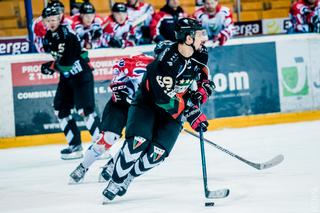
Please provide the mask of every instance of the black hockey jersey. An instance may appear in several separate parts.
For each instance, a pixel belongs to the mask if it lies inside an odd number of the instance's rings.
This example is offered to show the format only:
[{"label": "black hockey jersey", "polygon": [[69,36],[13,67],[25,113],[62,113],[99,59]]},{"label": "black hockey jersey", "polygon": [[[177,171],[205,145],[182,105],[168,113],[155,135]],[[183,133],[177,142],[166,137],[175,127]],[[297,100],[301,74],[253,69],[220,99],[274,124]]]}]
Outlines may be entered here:
[{"label": "black hockey jersey", "polygon": [[45,36],[44,41],[44,48],[45,52],[50,53],[55,60],[55,67],[63,76],[67,78],[71,76],[87,70],[89,60],[87,56],[87,52],[82,51],[79,37],[68,29],[66,26],[60,25],[56,32],[48,31]]},{"label": "black hockey jersey", "polygon": [[179,53],[178,48],[178,43],[173,42],[164,44],[161,41],[156,48],[156,53],[158,53],[156,60],[151,63],[147,66],[147,74],[145,78],[145,87],[149,92],[155,104],[166,111],[174,118],[178,118],[185,109],[187,103],[190,97],[190,90],[196,90],[196,88],[192,88],[193,84],[195,86],[202,81],[208,79],[209,71],[207,66],[208,56],[207,50],[204,46],[201,51],[196,51],[190,58],[186,58]]}]

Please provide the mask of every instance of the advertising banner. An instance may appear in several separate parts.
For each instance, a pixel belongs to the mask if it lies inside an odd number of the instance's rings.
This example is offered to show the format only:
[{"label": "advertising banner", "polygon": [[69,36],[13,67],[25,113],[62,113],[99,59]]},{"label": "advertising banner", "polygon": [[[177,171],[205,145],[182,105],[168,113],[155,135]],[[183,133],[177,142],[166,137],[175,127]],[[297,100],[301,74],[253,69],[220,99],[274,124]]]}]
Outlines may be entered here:
[{"label": "advertising banner", "polygon": [[8,55],[17,54],[28,53],[30,50],[30,46],[28,41],[27,38],[19,38],[10,37],[6,38],[0,38],[0,56],[3,55]]},{"label": "advertising banner", "polygon": [[310,55],[310,66],[312,74],[310,78],[310,81],[313,100],[313,109],[320,109],[320,62],[319,58],[320,54],[320,48],[316,48],[316,47],[320,47],[320,40],[309,40],[309,47]]},{"label": "advertising banner", "polygon": [[[15,120],[16,136],[60,132],[60,127],[52,106],[54,96],[55,96],[57,84],[59,80],[59,73],[55,73],[51,76],[41,74],[40,67],[46,61],[30,61],[32,62],[15,63],[11,63],[13,90],[14,110]],[[96,107],[99,114],[98,109],[103,110],[105,104],[110,97],[110,95],[107,90],[108,84],[112,76],[112,67],[118,59],[125,56],[118,56],[114,57],[98,57],[92,58],[91,62],[95,69],[94,73],[95,83]],[[78,125],[84,129],[85,125],[80,116],[74,115],[78,121]]]},{"label": "advertising banner", "polygon": [[308,43],[302,40],[290,41],[286,41],[282,41],[276,42],[277,52],[278,69],[279,85],[279,90],[281,106],[281,112],[302,111],[307,110],[311,110],[313,106],[313,101],[311,89],[312,83],[312,74],[310,63],[309,48]]},{"label": "advertising banner", "polygon": [[287,31],[291,26],[291,24],[290,19],[286,18],[277,18],[275,19],[263,19],[262,22],[263,34],[282,34],[287,33]]},{"label": "advertising banner", "polygon": [[274,42],[252,44],[227,46],[221,48],[209,48],[209,66],[212,80],[215,82],[216,88],[214,94],[205,108],[210,118],[217,118],[235,116],[271,113],[280,111],[278,88],[278,81],[276,61],[275,46]]},{"label": "advertising banner", "polygon": [[244,36],[261,35],[262,33],[262,24],[261,20],[257,21],[253,21],[243,22],[238,22],[234,23],[234,36]]}]

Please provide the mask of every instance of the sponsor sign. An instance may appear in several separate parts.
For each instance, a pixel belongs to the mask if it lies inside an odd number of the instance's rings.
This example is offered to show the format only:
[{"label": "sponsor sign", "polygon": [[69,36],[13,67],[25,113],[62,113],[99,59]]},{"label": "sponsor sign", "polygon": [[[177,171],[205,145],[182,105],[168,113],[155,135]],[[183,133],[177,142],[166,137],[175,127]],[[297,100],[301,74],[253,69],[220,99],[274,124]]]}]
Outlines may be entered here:
[{"label": "sponsor sign", "polygon": [[[52,106],[54,97],[55,96],[57,84],[59,80],[59,73],[55,73],[52,76],[42,75],[40,70],[41,66],[45,61],[30,61],[32,62],[14,63],[11,64],[13,89],[14,111],[15,120],[16,136],[60,132],[60,126],[56,117]],[[93,73],[95,80],[95,88],[96,108],[102,110],[110,96],[107,90],[109,82],[112,78],[112,68],[115,62],[125,56],[117,56],[115,57],[96,57],[92,58],[91,62],[95,69]],[[81,130],[86,128],[82,119],[78,115],[74,115]]]},{"label": "sponsor sign", "polygon": [[213,118],[259,114],[275,112],[280,112],[278,85],[278,81],[276,61],[275,48],[274,42],[269,43],[253,44],[227,46],[220,48],[209,49],[209,64],[211,77],[216,86],[215,92],[206,105],[205,109],[209,118]]},{"label": "sponsor sign", "polygon": [[234,36],[244,36],[261,35],[262,33],[262,24],[261,20],[257,21],[241,22],[238,22],[234,23]]},{"label": "sponsor sign", "polygon": [[274,19],[264,19],[262,20],[263,34],[280,34],[287,33],[287,31],[290,27],[291,29],[291,23],[290,19],[286,18],[278,18]]},{"label": "sponsor sign", "polygon": [[309,85],[310,85],[311,94],[313,98],[313,109],[320,109],[320,59],[319,61],[320,49],[318,48],[314,48],[320,46],[320,40],[309,40],[309,47],[310,55],[309,53],[310,59],[310,65],[311,75],[309,79],[310,83]]},{"label": "sponsor sign", "polygon": [[28,41],[27,38],[17,38],[11,37],[9,38],[0,38],[0,55],[6,55],[17,54],[28,53],[30,50],[30,46]]},{"label": "sponsor sign", "polygon": [[277,44],[277,58],[278,64],[279,88],[281,107],[282,112],[298,111],[307,110],[311,110],[313,106],[313,101],[311,89],[311,76],[311,71],[309,53],[309,48],[307,43],[303,41],[278,41]]}]

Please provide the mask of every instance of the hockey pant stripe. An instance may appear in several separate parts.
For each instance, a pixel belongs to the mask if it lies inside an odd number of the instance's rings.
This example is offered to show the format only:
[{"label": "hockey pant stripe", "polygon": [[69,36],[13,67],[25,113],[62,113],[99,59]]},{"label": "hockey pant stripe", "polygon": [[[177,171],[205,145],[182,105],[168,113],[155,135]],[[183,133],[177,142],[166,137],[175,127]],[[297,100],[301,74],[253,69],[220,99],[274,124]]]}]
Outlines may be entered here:
[{"label": "hockey pant stripe", "polygon": [[135,177],[139,176],[149,170],[157,166],[164,161],[165,157],[166,157],[165,152],[165,150],[156,145],[154,145],[152,144],[148,150],[148,152],[146,153],[140,158],[135,162],[134,169],[132,169],[130,173]]},{"label": "hockey pant stripe", "polygon": [[88,115],[89,116],[84,117],[84,119],[86,126],[90,133],[94,141],[98,136],[100,131],[100,123],[100,119],[95,112],[92,113]]},{"label": "hockey pant stripe", "polygon": [[134,166],[135,162],[139,159],[144,152],[148,145],[148,141],[141,137],[139,137],[135,136],[137,137],[127,139],[124,144],[120,151],[119,155],[116,160],[115,165],[115,169],[113,173],[112,180],[118,183],[122,183],[130,172]]},{"label": "hockey pant stripe", "polygon": [[78,128],[74,119],[70,116],[60,119],[58,119],[60,124],[60,126],[66,137],[66,139],[69,145],[77,145],[81,144],[80,136],[80,132]]}]

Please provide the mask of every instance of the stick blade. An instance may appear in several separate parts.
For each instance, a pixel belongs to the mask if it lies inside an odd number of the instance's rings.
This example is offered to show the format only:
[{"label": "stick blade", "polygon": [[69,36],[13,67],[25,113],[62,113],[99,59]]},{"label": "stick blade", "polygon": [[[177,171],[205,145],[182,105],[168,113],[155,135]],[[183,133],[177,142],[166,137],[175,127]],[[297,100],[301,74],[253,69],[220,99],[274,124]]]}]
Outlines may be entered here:
[{"label": "stick blade", "polygon": [[284,160],[284,156],[281,154],[274,157],[274,158],[264,163],[260,164],[259,170],[267,169],[275,166],[279,164]]},{"label": "stick blade", "polygon": [[225,198],[226,197],[229,195],[230,191],[229,189],[217,189],[219,190],[209,191],[210,190],[206,191],[206,198],[213,199]]}]

